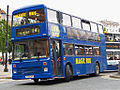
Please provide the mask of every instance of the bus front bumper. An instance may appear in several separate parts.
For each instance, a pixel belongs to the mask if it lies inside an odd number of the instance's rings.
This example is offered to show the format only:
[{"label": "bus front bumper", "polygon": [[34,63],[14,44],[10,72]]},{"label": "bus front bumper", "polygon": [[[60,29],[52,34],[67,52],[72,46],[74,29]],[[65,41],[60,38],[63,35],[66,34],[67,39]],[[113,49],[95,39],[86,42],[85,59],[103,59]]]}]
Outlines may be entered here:
[{"label": "bus front bumper", "polygon": [[39,74],[35,74],[31,75],[33,74],[29,75],[12,75],[12,79],[14,80],[27,79],[38,79],[49,78],[53,78],[53,75],[50,73],[43,73]]}]

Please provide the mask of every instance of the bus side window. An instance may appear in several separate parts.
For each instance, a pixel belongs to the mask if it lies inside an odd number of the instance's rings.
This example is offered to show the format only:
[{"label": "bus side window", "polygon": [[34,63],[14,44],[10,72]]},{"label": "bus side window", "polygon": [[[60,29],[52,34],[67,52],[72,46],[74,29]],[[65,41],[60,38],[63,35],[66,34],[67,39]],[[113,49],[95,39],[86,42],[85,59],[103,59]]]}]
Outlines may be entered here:
[{"label": "bus side window", "polygon": [[82,29],[88,31],[90,31],[90,22],[85,20],[81,20],[82,24]]},{"label": "bus side window", "polygon": [[75,54],[76,56],[83,55],[84,55],[84,46],[80,45],[75,45]]},{"label": "bus side window", "polygon": [[49,9],[47,9],[47,12],[48,22],[57,23],[59,23],[57,18],[58,16],[57,12]]},{"label": "bus side window", "polygon": [[82,29],[81,28],[81,20],[75,17],[72,17],[72,21],[73,27],[78,28]]},{"label": "bus side window", "polygon": [[94,50],[94,55],[96,56],[100,56],[100,48],[95,46],[94,48],[93,46]]},{"label": "bus side window", "polygon": [[93,55],[93,50],[92,46],[85,46],[85,55]]},{"label": "bus side window", "polygon": [[73,44],[63,44],[63,51],[65,56],[74,55],[74,51]]},{"label": "bus side window", "polygon": [[97,24],[91,22],[90,24],[91,26],[91,31],[97,33],[98,33],[97,26]]},{"label": "bus side window", "polygon": [[62,23],[64,24],[62,25],[71,26],[71,20],[70,16],[66,14],[62,14],[63,16],[62,15],[63,21]]}]

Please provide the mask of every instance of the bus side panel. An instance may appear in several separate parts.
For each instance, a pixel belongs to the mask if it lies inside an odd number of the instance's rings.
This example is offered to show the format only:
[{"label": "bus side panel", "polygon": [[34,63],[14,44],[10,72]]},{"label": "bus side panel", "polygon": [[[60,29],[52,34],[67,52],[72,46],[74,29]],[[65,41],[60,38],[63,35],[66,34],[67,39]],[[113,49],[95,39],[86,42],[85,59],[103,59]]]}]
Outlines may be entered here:
[{"label": "bus side panel", "polygon": [[106,47],[105,40],[105,36],[101,34],[100,36],[101,38],[100,51],[101,56],[102,58],[101,57],[102,61],[101,59],[102,64],[101,71],[102,72],[107,69],[107,64],[106,51]]},{"label": "bus side panel", "polygon": [[98,61],[100,65],[101,68],[102,64],[103,63],[99,62],[101,61],[100,58],[101,60],[100,56],[96,57],[83,56],[85,57],[81,56],[83,57],[75,57],[75,61],[76,71],[76,75],[83,75],[93,73],[95,72],[95,63]]},{"label": "bus side panel", "polygon": [[82,75],[86,74],[86,63],[85,59],[87,58],[83,57],[77,57],[79,56],[75,57],[75,60],[76,72],[77,75]]}]

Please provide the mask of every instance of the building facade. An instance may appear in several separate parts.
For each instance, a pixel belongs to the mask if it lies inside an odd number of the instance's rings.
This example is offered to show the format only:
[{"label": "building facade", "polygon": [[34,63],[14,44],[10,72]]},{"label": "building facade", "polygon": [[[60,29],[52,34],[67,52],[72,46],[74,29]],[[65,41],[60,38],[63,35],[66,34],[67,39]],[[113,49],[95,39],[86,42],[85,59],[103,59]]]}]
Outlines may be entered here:
[{"label": "building facade", "polygon": [[103,21],[99,21],[104,25],[104,30],[106,41],[106,52],[107,56],[106,54],[107,58],[108,70],[113,70],[118,69],[118,64],[120,60],[120,24],[117,22],[105,20],[101,20]]},{"label": "building facade", "polygon": [[[7,19],[6,16],[7,18],[7,13],[3,10],[0,8],[0,21],[3,19],[7,20]],[[8,22],[10,26],[11,24],[11,15],[9,15],[9,22]]]},{"label": "building facade", "polygon": [[5,19],[6,19],[6,12],[0,8],[0,20]]}]

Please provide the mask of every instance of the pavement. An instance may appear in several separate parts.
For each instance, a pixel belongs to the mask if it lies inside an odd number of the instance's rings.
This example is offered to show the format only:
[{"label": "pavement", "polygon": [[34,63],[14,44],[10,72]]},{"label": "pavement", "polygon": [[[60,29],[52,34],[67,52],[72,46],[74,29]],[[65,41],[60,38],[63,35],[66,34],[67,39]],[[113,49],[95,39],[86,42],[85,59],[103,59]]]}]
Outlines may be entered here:
[{"label": "pavement", "polygon": [[0,64],[0,79],[12,79],[12,64],[8,65],[10,64],[7,65],[8,71],[9,72],[4,72],[5,64],[4,66]]},{"label": "pavement", "polygon": [[110,76],[111,78],[115,78],[120,79],[120,73],[116,72],[118,73],[112,74]]}]

